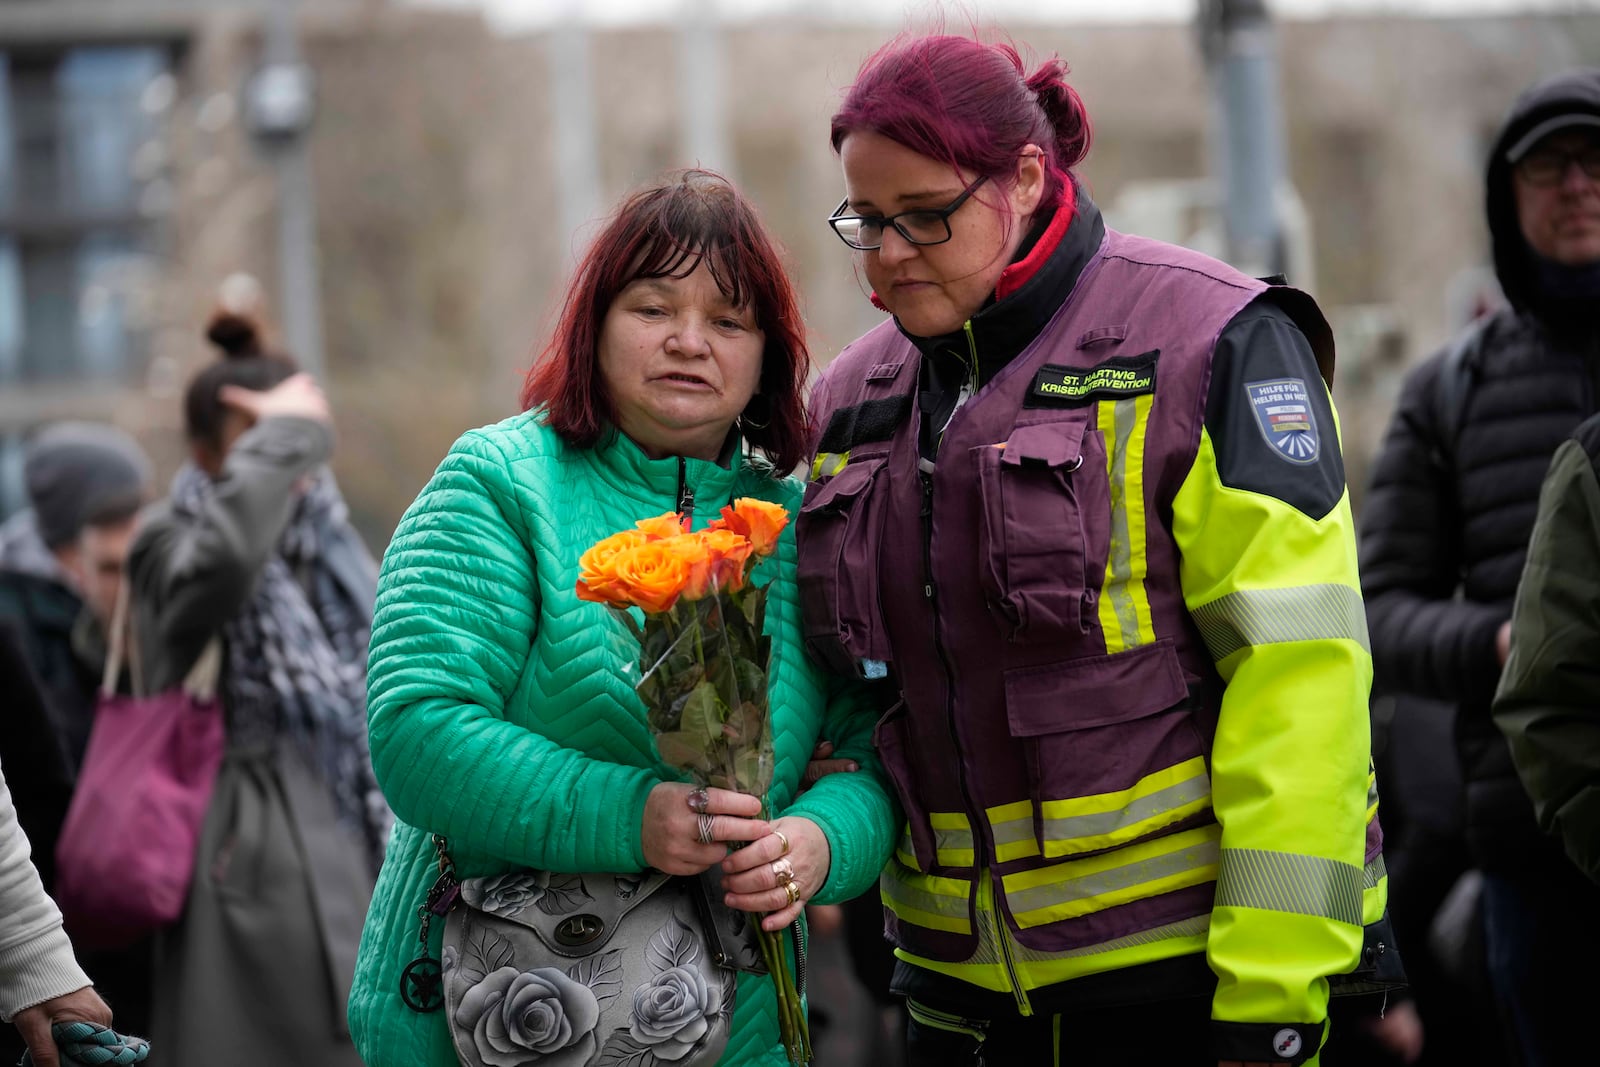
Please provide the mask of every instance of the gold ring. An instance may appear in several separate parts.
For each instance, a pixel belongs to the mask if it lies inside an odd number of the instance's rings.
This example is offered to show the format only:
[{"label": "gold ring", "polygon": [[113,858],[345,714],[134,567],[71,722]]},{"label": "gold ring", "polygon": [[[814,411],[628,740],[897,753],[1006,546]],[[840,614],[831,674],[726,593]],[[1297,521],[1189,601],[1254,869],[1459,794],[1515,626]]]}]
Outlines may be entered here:
[{"label": "gold ring", "polygon": [[781,839],[783,845],[783,849],[780,853],[780,857],[787,856],[791,850],[791,845],[789,840],[785,834],[780,830],[775,828],[770,832]]},{"label": "gold ring", "polygon": [[779,885],[788,885],[794,880],[794,871],[791,862],[786,858],[781,858],[770,865]]},{"label": "gold ring", "polygon": [[799,902],[801,894],[800,886],[797,881],[791,880],[782,885],[788,897],[787,904],[792,905]]}]

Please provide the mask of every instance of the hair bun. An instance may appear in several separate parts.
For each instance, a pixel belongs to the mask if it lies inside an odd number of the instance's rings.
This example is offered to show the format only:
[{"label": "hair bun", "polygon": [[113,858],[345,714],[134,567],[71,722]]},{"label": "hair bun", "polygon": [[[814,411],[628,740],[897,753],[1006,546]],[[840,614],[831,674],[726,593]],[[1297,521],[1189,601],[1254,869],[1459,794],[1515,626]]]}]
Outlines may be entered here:
[{"label": "hair bun", "polygon": [[218,311],[211,319],[205,332],[205,337],[222,351],[224,358],[232,359],[261,355],[260,331],[256,322],[247,316],[227,311]]},{"label": "hair bun", "polygon": [[1065,80],[1069,67],[1058,58],[1052,58],[1026,79],[1026,84],[1034,94],[1056,134],[1058,164],[1066,170],[1075,167],[1087,156],[1091,140],[1091,126],[1086,108],[1078,94]]}]

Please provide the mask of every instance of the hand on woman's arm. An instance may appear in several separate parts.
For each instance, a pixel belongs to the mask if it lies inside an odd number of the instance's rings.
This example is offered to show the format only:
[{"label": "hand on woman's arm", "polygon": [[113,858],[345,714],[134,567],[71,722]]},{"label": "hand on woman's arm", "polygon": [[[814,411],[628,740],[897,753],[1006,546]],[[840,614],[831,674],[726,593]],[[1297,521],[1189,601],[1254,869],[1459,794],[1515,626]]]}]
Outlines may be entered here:
[{"label": "hand on woman's arm", "polygon": [[[726,904],[739,910],[768,914],[761,924],[768,931],[781,930],[799,917],[807,902],[826,881],[831,865],[831,848],[826,835],[816,823],[805,817],[785,816],[772,822],[772,832],[744,848],[732,851],[723,862],[723,886],[727,891]],[[783,880],[786,873],[799,890],[792,902]]]}]

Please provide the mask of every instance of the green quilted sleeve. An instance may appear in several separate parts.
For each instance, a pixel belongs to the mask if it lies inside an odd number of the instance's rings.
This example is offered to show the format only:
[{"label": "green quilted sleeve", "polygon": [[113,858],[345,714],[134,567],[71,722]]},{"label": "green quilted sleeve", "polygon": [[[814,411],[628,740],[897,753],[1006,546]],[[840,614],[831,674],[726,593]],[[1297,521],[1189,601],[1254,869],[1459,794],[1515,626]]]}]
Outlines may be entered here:
[{"label": "green quilted sleeve", "polygon": [[403,518],[385,554],[378,589],[369,660],[369,722],[372,758],[378,781],[397,816],[410,825],[448,837],[454,850],[484,854],[518,865],[557,870],[636,871],[645,865],[640,833],[645,799],[658,780],[649,770],[591,759],[506,719],[506,706],[525,668],[540,607],[525,523],[515,503],[507,457],[494,436],[476,430],[460,439]]},{"label": "green quilted sleeve", "polygon": [[824,886],[811,900],[818,904],[838,903],[860,895],[874,885],[891,852],[903,818],[890,784],[874,752],[873,731],[877,715],[870,689],[858,682],[831,676],[829,701],[821,737],[835,743],[835,757],[856,760],[859,770],[828,775],[797,797],[783,814],[809,818],[825,832],[831,848],[831,866]]}]

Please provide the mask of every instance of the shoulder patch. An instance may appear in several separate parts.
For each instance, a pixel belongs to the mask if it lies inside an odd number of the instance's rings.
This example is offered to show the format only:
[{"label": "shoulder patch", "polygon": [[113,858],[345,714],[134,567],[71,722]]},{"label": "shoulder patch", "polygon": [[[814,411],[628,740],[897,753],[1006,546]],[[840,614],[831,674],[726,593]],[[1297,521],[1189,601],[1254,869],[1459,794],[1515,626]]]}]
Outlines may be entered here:
[{"label": "shoulder patch", "polygon": [[1024,407],[1070,407],[1084,405],[1105,397],[1116,398],[1153,393],[1155,389],[1155,365],[1160,352],[1156,349],[1135,356],[1113,357],[1091,367],[1081,368],[1047,364],[1037,372],[1024,403]]},{"label": "shoulder patch", "polygon": [[1281,378],[1244,384],[1257,425],[1276,454],[1288,462],[1300,465],[1310,465],[1316,463],[1321,451],[1321,436],[1306,381],[1300,378]]}]

